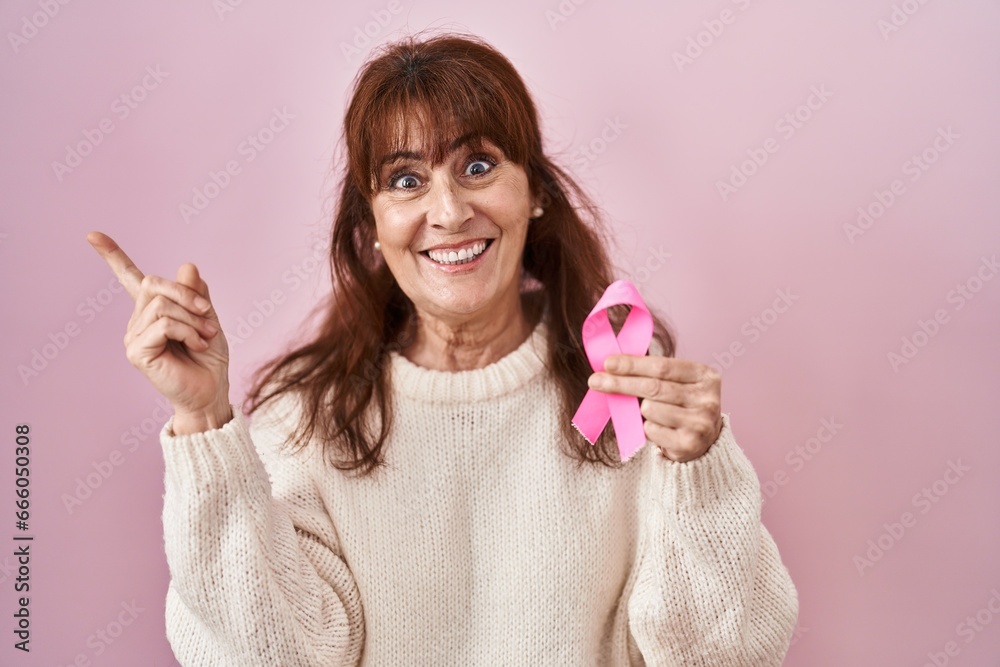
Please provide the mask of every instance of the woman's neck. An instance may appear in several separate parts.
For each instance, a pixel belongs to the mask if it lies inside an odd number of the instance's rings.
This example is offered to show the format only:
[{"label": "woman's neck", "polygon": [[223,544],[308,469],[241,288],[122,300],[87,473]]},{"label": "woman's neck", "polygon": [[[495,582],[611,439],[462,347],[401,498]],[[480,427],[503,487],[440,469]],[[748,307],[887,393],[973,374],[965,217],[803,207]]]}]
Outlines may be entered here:
[{"label": "woman's neck", "polygon": [[501,359],[515,350],[528,338],[537,323],[540,313],[534,299],[527,295],[521,295],[502,313],[492,312],[481,317],[463,321],[446,320],[426,313],[417,312],[413,343],[403,350],[403,356],[417,365],[428,369],[446,371],[461,371],[482,368]]}]

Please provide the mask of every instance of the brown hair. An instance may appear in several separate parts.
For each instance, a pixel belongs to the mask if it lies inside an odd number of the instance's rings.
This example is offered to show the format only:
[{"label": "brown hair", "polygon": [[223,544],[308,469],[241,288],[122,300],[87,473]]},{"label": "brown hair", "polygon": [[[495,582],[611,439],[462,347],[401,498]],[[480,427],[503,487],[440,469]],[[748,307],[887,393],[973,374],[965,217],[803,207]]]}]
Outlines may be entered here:
[{"label": "brown hair", "polygon": [[[446,34],[423,39],[409,37],[379,49],[359,72],[343,123],[347,160],[334,218],[330,254],[332,294],[318,307],[323,321],[311,341],[268,362],[254,374],[248,415],[285,392],[297,393],[302,408],[299,424],[286,448],[301,449],[316,435],[332,466],[366,475],[384,463],[383,447],[392,424],[388,354],[408,347],[414,309],[373,246],[375,222],[370,205],[382,156],[402,148],[407,128],[420,123],[432,162],[441,163],[455,137],[488,138],[501,148],[506,157],[524,168],[533,194],[541,199],[544,214],[529,225],[522,263],[524,271],[542,285],[537,295],[546,300],[550,344],[547,369],[559,389],[567,453],[578,460],[617,466],[619,458],[610,425],[593,447],[571,426],[571,417],[586,391],[591,370],[581,343],[582,323],[613,277],[606,247],[598,211],[580,187],[544,154],[535,105],[519,74],[504,56],[479,38]],[[674,337],[655,315],[655,337],[664,356],[674,356]],[[626,307],[618,307],[610,314],[617,325],[624,318]]]}]

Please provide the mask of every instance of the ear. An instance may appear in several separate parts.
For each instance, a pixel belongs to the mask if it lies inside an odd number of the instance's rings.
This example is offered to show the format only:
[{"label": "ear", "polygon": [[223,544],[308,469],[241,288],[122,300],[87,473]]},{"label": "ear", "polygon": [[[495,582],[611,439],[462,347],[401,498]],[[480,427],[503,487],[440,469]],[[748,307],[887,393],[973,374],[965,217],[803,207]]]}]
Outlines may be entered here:
[{"label": "ear", "polygon": [[539,207],[543,208],[548,208],[552,201],[551,195],[542,184],[539,184],[531,189],[532,208]]}]

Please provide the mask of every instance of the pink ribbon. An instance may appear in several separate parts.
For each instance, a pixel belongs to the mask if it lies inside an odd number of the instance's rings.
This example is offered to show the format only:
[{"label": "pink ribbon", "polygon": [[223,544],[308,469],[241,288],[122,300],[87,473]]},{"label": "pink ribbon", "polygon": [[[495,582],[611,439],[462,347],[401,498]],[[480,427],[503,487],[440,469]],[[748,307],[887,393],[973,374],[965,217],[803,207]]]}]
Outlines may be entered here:
[{"label": "pink ribbon", "polygon": [[[615,354],[646,355],[652,338],[653,322],[650,312],[633,284],[627,280],[618,280],[609,285],[586,319],[582,331],[582,340],[589,362],[595,372],[603,371],[606,358]],[[615,432],[622,461],[626,461],[646,443],[638,397],[588,390],[571,422],[592,445],[596,442],[610,418]],[[607,308],[621,304],[630,305],[631,309],[616,337],[606,312]]]}]

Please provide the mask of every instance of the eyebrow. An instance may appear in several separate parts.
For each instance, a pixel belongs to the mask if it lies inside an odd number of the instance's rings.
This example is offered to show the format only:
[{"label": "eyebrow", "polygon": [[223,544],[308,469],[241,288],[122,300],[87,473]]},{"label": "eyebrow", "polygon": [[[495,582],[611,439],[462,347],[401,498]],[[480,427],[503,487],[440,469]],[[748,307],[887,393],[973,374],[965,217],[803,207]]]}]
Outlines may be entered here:
[{"label": "eyebrow", "polygon": [[[379,161],[378,170],[380,171],[388,164],[403,159],[422,160],[426,156],[421,152],[405,150],[403,151],[395,151],[388,154]],[[473,132],[467,132],[451,142],[448,148],[449,153],[454,151],[464,145],[470,143],[474,139],[486,138],[481,133]]]}]

